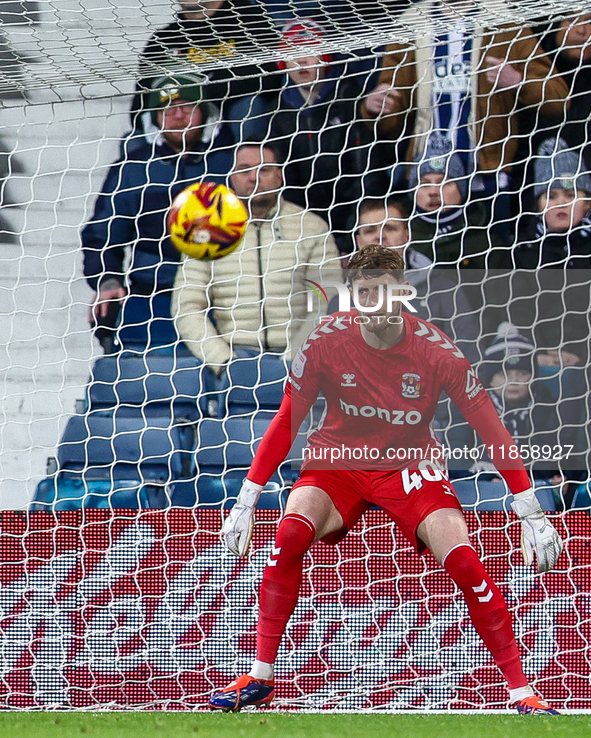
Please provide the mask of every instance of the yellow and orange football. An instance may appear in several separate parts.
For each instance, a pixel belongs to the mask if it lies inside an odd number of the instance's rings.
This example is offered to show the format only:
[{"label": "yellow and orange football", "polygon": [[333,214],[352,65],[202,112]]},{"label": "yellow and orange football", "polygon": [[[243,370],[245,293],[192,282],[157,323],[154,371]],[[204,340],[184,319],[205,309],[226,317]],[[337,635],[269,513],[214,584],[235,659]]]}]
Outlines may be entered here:
[{"label": "yellow and orange football", "polygon": [[248,214],[243,204],[231,189],[222,184],[205,181],[192,184],[177,195],[172,204],[167,217],[167,223],[171,240],[178,250],[193,258],[210,261],[225,257],[237,248],[243,238],[248,222]]}]

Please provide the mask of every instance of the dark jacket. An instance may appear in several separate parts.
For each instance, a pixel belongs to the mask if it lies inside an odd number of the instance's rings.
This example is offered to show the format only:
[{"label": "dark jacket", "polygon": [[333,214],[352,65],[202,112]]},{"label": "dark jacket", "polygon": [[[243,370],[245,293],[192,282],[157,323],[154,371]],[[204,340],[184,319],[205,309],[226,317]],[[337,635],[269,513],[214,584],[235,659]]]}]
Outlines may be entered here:
[{"label": "dark jacket", "polygon": [[511,322],[529,332],[538,350],[556,349],[562,347],[585,359],[589,351],[588,345],[591,332],[589,321],[589,308],[591,297],[591,220],[585,217],[579,226],[566,234],[548,233],[544,230],[544,222],[541,216],[537,218],[532,240],[514,246],[514,265],[516,269],[511,276]]},{"label": "dark jacket", "polygon": [[345,231],[350,233],[357,203],[363,196],[384,194],[388,182],[381,182],[379,174],[365,174],[375,168],[368,164],[372,134],[358,113],[361,88],[357,80],[347,77],[345,64],[334,64],[329,68],[318,97],[312,105],[306,106],[299,90],[289,79],[280,96],[279,106],[272,119],[270,135],[280,148],[286,163],[284,174],[287,189],[285,197],[304,208],[311,209],[325,219],[333,231],[341,252],[351,251],[352,243]]},{"label": "dark jacket", "polygon": [[[261,46],[277,45],[277,36],[272,23],[263,13],[262,7],[247,0],[228,0],[206,21],[188,20],[181,12],[175,21],[154,33],[147,43],[139,59],[139,71],[141,78],[136,88],[136,94],[132,108],[132,121],[134,130],[142,130],[140,120],[134,115],[145,108],[141,92],[149,88],[153,79],[179,66],[186,74],[188,65],[195,64],[197,71],[201,64],[218,60],[229,62],[238,54],[250,54]],[[260,64],[220,65],[206,72],[210,82],[205,89],[206,98],[218,104],[229,97],[234,98],[274,90],[280,85],[281,75],[276,74],[276,64]]]},{"label": "dark jacket", "polygon": [[[558,434],[560,425],[555,401],[542,380],[533,380],[528,398],[518,405],[505,405],[500,397],[493,391],[489,395],[505,427],[511,435],[513,440],[518,447],[522,445],[529,450],[538,446],[540,459],[533,459],[524,453],[526,467],[532,470],[536,478],[546,478],[558,473],[559,465],[558,461],[551,458],[542,459],[542,448],[546,446],[553,450],[550,455],[555,457],[559,440]],[[534,450],[534,455],[538,453]]]},{"label": "dark jacket", "polygon": [[426,213],[413,215],[410,226],[413,247],[435,262],[437,266],[459,266],[463,268],[482,269],[486,267],[499,268],[502,252],[496,250],[496,244],[491,237],[484,208],[481,203],[475,202],[465,207],[458,208],[456,212],[451,210],[432,215]]},{"label": "dark jacket", "polygon": [[[224,183],[232,163],[232,156],[227,150],[217,149],[207,152],[201,150],[180,156],[159,138],[155,144],[144,144],[126,158],[117,162],[110,168],[96,203],[93,217],[82,231],[82,241],[84,260],[84,274],[90,287],[96,291],[103,280],[114,278],[124,285],[128,282],[131,293],[144,294],[172,288],[180,255],[166,235],[166,215],[174,197],[184,188],[194,181],[205,178]],[[132,252],[129,270],[124,268],[125,247],[131,247]]]},{"label": "dark jacket", "polygon": [[543,216],[538,216],[535,222],[531,239],[514,247],[514,266],[519,269],[535,269],[540,267],[562,269],[591,269],[591,219],[587,217],[583,218],[581,224],[567,233],[550,233],[545,230]]}]

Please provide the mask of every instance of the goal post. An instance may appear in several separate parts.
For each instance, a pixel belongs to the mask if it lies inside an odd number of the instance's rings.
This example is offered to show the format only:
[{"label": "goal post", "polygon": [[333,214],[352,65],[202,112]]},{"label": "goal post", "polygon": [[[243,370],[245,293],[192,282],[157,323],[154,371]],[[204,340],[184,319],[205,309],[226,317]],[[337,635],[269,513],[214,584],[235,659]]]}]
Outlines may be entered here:
[{"label": "goal post", "polygon": [[[430,340],[444,342],[447,333],[474,365],[471,389],[503,372],[496,405],[534,474],[539,497],[566,544],[556,571],[541,576],[522,562],[518,525],[503,499],[507,493],[487,455],[447,399],[441,401],[435,422],[475,546],[509,602],[528,676],[541,694],[559,708],[589,710],[589,429],[589,293],[591,286],[588,139],[591,94],[582,83],[591,42],[569,33],[591,5],[577,0],[542,6],[529,0],[446,3],[442,14],[425,3],[330,1],[253,2],[263,20],[249,26],[234,8],[235,27],[243,31],[229,54],[221,53],[228,40],[211,19],[212,46],[198,54],[189,35],[163,55],[147,55],[141,73],[137,64],[151,35],[174,21],[175,6],[167,0],[140,3],[109,0],[48,0],[4,4],[6,53],[0,49],[0,205],[0,384],[3,394],[0,446],[0,707],[10,709],[201,709],[212,692],[248,667],[253,657],[259,582],[285,498],[298,470],[287,459],[264,492],[250,557],[235,560],[219,541],[220,526],[281,397],[289,363],[288,329],[312,328],[336,304],[343,275],[332,237],[343,253],[357,247],[363,217],[368,238],[384,239],[388,220],[398,235],[406,229],[407,261],[421,319],[435,324]],[[285,156],[283,199],[315,214],[329,259],[313,271],[299,253],[274,294],[246,295],[258,317],[245,331],[227,373],[217,378],[179,336],[149,349],[135,342],[106,357],[87,322],[94,294],[83,276],[80,232],[90,219],[112,164],[145,140],[154,144],[156,131],[138,128],[130,112],[146,78],[207,74],[206,92],[225,79],[205,146],[236,156],[233,134],[223,127],[232,85],[246,80],[265,93],[262,113],[250,100],[235,121],[243,132],[251,112],[256,129]],[[278,664],[278,709],[360,711],[505,709],[509,700],[501,678],[466,616],[462,598],[430,557],[419,558],[379,510],[372,510],[337,548],[316,544],[307,557],[302,597],[283,641]],[[437,172],[437,157],[447,163],[439,173],[459,180],[459,197],[470,198],[470,221],[455,220],[464,202],[430,216],[416,198],[420,178]],[[534,403],[514,405],[502,393],[509,382],[503,347],[521,335],[535,386]],[[304,53],[319,57],[329,87],[294,108],[285,67]],[[459,166],[444,148],[427,154],[429,137],[443,124],[428,115],[435,93],[468,132]],[[222,284],[272,285],[272,267],[238,260],[235,277],[213,270],[207,288],[212,295]],[[550,191],[555,183],[562,192],[581,192],[579,205],[547,240]],[[388,91],[399,107],[372,113],[366,101],[388,62],[404,72]],[[454,77],[435,48],[455,42],[460,20],[466,43]],[[310,45],[285,37],[281,25],[307,15],[315,23]],[[157,318],[171,325],[168,287],[138,324],[147,334]],[[279,302],[298,319],[277,318],[270,348],[258,341]],[[475,61],[487,49],[488,93],[474,84]],[[319,403],[299,436],[294,459],[323,411]],[[220,331],[234,304],[227,296],[210,329]],[[502,52],[512,61],[508,79],[494,76]],[[281,217],[271,222],[277,250],[285,241]],[[143,216],[165,217],[169,193]],[[330,112],[321,120],[306,117],[316,104]],[[125,242],[125,268],[133,270],[132,242]],[[420,379],[408,376],[405,392],[420,392]],[[148,182],[137,196],[142,208],[151,195]],[[391,408],[371,407],[369,411],[395,418]],[[462,93],[473,95],[463,120]],[[551,253],[551,270],[539,257]]]}]

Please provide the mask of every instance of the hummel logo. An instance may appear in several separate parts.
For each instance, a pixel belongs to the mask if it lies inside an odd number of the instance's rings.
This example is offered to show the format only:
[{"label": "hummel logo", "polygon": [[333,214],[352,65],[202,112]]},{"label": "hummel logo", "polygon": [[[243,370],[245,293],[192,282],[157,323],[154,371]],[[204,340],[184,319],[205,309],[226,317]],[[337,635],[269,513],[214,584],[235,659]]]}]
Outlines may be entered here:
[{"label": "hummel logo", "polygon": [[[488,588],[488,584],[484,578],[482,582],[478,587],[472,587],[473,591],[477,594],[485,592]],[[493,598],[494,594],[492,590],[488,590],[483,596],[478,597],[479,602],[488,602]]]},{"label": "hummel logo", "polygon": [[355,379],[355,374],[345,373],[346,374],[342,374],[342,378],[346,381],[345,382],[341,382],[341,386],[348,387],[355,387],[358,385],[352,381]]},{"label": "hummel logo", "polygon": [[277,566],[278,560],[277,562],[277,558],[272,558],[274,557],[278,557],[281,552],[281,547],[277,547],[273,546],[273,547],[268,560],[267,561],[267,566],[274,567],[272,566]]}]

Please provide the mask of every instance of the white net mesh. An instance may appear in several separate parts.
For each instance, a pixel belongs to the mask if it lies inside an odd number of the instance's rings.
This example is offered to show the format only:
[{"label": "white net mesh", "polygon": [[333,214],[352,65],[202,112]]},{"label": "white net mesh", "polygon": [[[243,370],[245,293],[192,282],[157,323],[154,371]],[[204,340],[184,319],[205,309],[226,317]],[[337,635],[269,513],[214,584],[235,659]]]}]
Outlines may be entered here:
[{"label": "white net mesh", "polygon": [[[234,498],[257,444],[279,403],[287,369],[286,348],[294,303],[301,307],[316,269],[367,240],[411,239],[413,283],[423,290],[422,316],[453,337],[492,383],[500,356],[489,351],[504,320],[519,330],[538,360],[535,403],[517,411],[501,391],[496,405],[506,424],[535,466],[540,498],[548,509],[588,508],[588,339],[589,241],[585,152],[591,92],[586,87],[588,37],[576,35],[591,5],[567,0],[557,8],[530,2],[450,3],[446,14],[394,2],[257,3],[257,22],[243,22],[240,2],[230,13],[240,31],[233,44],[213,19],[204,21],[211,41],[202,49],[185,27],[163,53],[145,50],[150,35],[175,21],[172,3],[43,0],[0,3],[1,174],[2,178],[0,301],[2,408],[0,509],[29,513],[4,513],[0,535],[2,598],[0,623],[7,645],[0,660],[0,701],[14,708],[122,706],[188,708],[198,705],[252,659],[256,590],[274,526],[261,524],[251,560],[243,564],[224,558],[220,569],[217,539],[223,504]],[[430,564],[417,560],[380,514],[372,512],[348,542],[333,551],[314,550],[304,595],[281,653],[281,706],[350,709],[505,707],[505,689],[450,587]],[[468,512],[488,567],[510,597],[529,671],[544,695],[565,707],[587,708],[589,617],[585,593],[588,519],[579,509],[568,513],[561,524],[568,551],[557,574],[541,582],[514,552],[517,532],[503,508],[505,490],[480,450],[476,456],[452,459],[458,492]],[[177,336],[169,312],[177,256],[164,245],[163,221],[173,193],[205,173],[220,180],[236,165],[235,139],[253,135],[272,141],[285,159],[285,211],[250,236],[251,254],[209,264],[184,262],[177,276]],[[163,157],[155,150],[141,160],[141,146],[157,146],[153,100],[141,95],[155,78],[197,73],[210,75],[205,170],[188,159],[172,164],[166,193],[152,191],[149,171]],[[288,100],[289,82],[276,65],[303,58],[301,49],[319,59],[311,68],[337,69],[339,108],[326,107],[319,129],[304,119],[315,98],[289,116],[276,97]],[[131,291],[119,327],[101,336],[123,350],[106,357],[87,320],[96,280],[116,276]],[[110,213],[111,197],[94,218],[94,261],[84,267],[80,239],[113,163],[121,156],[139,160],[145,178],[129,184],[121,167],[111,175],[114,186],[135,197],[136,210]],[[471,192],[469,221],[448,219],[440,204],[421,209],[416,179],[440,173],[458,180],[461,199]],[[465,40],[459,72],[435,89],[446,119],[428,114],[435,98],[420,82],[453,52],[459,21]],[[143,280],[135,217],[140,210],[162,262],[148,268],[169,270],[157,295],[153,270]],[[446,400],[437,415],[437,429],[450,448],[479,447]],[[581,213],[569,210],[552,233],[540,198],[574,190],[581,189]],[[269,484],[263,521],[274,524],[294,474],[287,462]],[[280,27],[299,15],[322,24],[311,44],[286,43]],[[475,88],[474,77],[502,64],[505,52],[522,79],[488,80],[489,90]],[[383,82],[400,108],[371,115],[366,97]],[[257,237],[284,244],[284,261],[273,266],[257,259]],[[463,156],[452,162],[444,148],[426,153],[425,143],[444,130]],[[547,278],[510,274],[515,267],[534,269],[552,265]],[[523,26],[529,24],[545,46],[518,41]],[[198,501],[202,511],[137,512],[137,508],[193,507]],[[294,270],[299,276],[299,302],[288,302]],[[236,109],[236,88],[245,83],[247,103]],[[133,296],[148,302],[147,312],[134,313]],[[382,75],[395,60],[396,85]],[[498,58],[474,67],[476,53]],[[571,462],[556,460],[572,445]],[[501,386],[510,381],[501,360]]]}]

